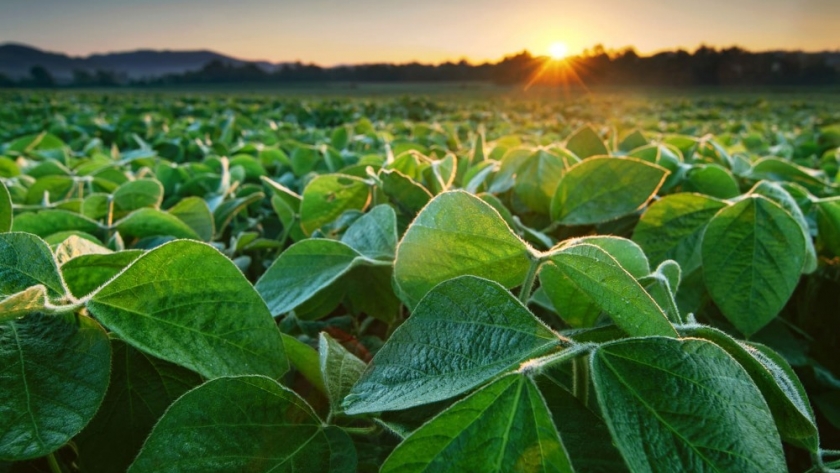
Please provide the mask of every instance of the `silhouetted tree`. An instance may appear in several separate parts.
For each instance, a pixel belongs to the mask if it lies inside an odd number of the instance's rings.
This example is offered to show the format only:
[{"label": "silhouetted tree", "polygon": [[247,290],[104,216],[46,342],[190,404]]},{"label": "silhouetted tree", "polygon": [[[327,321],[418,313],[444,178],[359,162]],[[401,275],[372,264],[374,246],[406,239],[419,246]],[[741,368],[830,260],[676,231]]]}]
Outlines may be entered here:
[{"label": "silhouetted tree", "polygon": [[55,81],[51,73],[44,67],[40,65],[35,65],[30,70],[31,82],[33,86],[38,87],[51,87],[55,86]]}]

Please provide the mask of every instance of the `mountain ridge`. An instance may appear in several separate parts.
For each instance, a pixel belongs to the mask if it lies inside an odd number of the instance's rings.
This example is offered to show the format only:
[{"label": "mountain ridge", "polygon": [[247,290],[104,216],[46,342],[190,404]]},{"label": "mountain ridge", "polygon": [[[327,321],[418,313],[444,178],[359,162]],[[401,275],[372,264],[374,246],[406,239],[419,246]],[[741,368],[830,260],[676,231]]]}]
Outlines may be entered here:
[{"label": "mountain ridge", "polygon": [[92,72],[102,70],[115,73],[131,79],[152,78],[168,74],[178,74],[201,68],[210,62],[217,61],[232,65],[255,64],[269,72],[278,66],[268,61],[250,61],[237,58],[206,49],[192,50],[169,50],[143,49],[93,54],[86,56],[71,56],[67,54],[43,50],[27,44],[8,42],[0,44],[0,73],[13,79],[17,79],[28,76],[33,66],[43,66],[59,81],[68,81],[72,79],[74,71]]}]

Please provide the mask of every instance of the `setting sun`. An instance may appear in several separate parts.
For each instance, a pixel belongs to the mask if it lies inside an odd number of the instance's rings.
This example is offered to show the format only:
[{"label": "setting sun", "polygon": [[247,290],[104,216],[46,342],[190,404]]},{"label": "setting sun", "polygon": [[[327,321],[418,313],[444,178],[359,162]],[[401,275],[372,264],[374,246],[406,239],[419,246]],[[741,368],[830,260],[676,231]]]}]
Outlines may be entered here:
[{"label": "setting sun", "polygon": [[561,59],[565,58],[568,54],[568,47],[565,43],[559,42],[555,42],[550,45],[548,50],[550,56],[554,59]]}]

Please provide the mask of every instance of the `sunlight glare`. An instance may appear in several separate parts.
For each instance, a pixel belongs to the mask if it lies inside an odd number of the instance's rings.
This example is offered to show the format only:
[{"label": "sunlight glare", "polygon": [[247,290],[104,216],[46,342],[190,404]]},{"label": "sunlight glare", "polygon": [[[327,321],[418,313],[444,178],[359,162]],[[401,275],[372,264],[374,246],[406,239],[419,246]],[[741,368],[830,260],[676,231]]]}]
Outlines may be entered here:
[{"label": "sunlight glare", "polygon": [[568,55],[568,47],[565,43],[559,42],[554,42],[549,47],[549,54],[552,58],[556,60],[563,59]]}]

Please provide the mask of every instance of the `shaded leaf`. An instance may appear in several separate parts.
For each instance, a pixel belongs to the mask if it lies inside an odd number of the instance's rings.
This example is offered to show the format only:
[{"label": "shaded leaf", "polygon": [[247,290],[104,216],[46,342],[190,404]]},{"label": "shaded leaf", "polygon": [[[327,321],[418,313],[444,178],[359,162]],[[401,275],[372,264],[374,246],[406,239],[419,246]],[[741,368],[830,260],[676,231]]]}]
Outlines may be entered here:
[{"label": "shaded leaf", "polygon": [[129,473],[184,471],[243,472],[354,472],[356,467],[356,454],[348,436],[335,427],[325,427],[312,410],[300,397],[271,379],[259,376],[240,376],[214,379],[190,391],[177,400],[155,426],[139,455],[129,469]]},{"label": "shaded leaf", "polygon": [[108,386],[111,360],[111,348],[106,334],[96,322],[85,316],[52,316],[33,314],[19,320],[0,324],[0,383],[3,387],[0,391],[0,459],[19,460],[39,457],[52,453],[71,439],[92,419],[104,397]]}]

